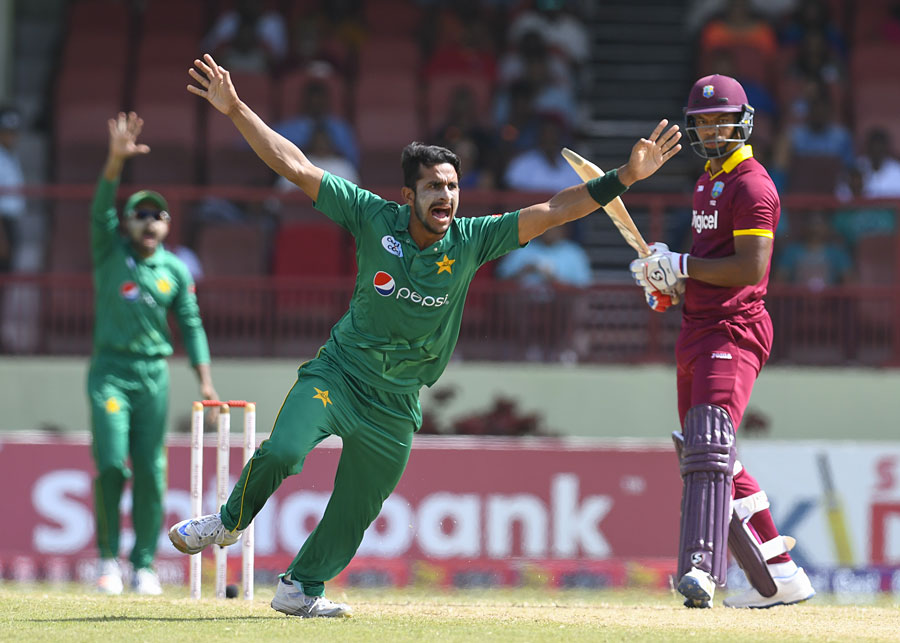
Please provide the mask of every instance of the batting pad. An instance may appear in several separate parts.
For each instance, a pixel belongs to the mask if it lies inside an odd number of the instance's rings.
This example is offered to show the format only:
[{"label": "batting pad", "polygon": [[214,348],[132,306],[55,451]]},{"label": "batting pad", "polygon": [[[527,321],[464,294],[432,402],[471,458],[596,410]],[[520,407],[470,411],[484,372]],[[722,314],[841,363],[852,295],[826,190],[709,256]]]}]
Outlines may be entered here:
[{"label": "batting pad", "polygon": [[709,573],[718,585],[724,585],[727,571],[728,534],[732,511],[731,502],[732,474],[736,457],[734,428],[728,413],[721,407],[705,404],[692,407],[686,415],[684,425],[684,443],[681,456],[681,473],[683,481],[679,561],[679,579],[695,567]]}]

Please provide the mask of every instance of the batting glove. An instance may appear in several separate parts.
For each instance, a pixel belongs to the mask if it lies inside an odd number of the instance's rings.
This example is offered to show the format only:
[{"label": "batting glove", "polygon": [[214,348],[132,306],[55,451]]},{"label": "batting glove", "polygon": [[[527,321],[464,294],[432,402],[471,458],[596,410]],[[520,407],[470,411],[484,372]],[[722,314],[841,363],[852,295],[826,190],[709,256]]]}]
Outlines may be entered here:
[{"label": "batting glove", "polygon": [[657,290],[644,289],[646,304],[653,310],[657,312],[664,312],[674,305],[678,303],[676,300],[678,296],[674,295],[664,294]]},{"label": "batting glove", "polygon": [[647,257],[635,259],[630,265],[632,276],[636,283],[647,290],[656,290],[662,293],[672,292],[678,285],[679,281],[688,277],[687,270],[687,260],[688,254],[676,253],[669,250],[667,245],[663,243],[654,243],[649,246],[652,254]]}]

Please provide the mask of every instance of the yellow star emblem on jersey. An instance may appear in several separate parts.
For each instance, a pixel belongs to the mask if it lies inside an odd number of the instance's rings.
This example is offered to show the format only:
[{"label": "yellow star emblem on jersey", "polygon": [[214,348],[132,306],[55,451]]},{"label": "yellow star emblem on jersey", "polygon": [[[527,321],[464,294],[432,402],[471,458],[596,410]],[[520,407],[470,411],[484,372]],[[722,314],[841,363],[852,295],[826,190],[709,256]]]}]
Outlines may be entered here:
[{"label": "yellow star emblem on jersey", "polygon": [[449,259],[445,253],[442,260],[435,262],[438,267],[437,275],[445,271],[452,274],[452,266],[456,260],[454,259]]},{"label": "yellow star emblem on jersey", "polygon": [[323,402],[323,406],[327,406],[329,403],[333,404],[329,396],[329,390],[321,390],[316,387],[313,388],[316,390],[316,395],[313,396],[314,399],[319,399]]},{"label": "yellow star emblem on jersey", "polygon": [[161,278],[156,281],[156,286],[159,292],[165,294],[171,291],[171,285],[169,281],[164,278]]},{"label": "yellow star emblem on jersey", "polygon": [[111,397],[106,400],[105,405],[106,412],[110,414],[118,412],[120,410],[120,406],[116,398]]}]

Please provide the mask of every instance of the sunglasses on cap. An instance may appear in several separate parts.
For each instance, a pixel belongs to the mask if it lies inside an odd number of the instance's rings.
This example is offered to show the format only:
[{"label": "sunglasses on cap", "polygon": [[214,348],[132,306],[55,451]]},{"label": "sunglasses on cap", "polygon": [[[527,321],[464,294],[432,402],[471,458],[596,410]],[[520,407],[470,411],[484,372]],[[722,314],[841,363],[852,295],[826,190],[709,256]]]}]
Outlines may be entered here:
[{"label": "sunglasses on cap", "polygon": [[165,210],[149,209],[138,209],[129,211],[129,216],[137,219],[143,221],[151,219],[154,219],[158,221],[168,222],[170,219],[170,215]]}]

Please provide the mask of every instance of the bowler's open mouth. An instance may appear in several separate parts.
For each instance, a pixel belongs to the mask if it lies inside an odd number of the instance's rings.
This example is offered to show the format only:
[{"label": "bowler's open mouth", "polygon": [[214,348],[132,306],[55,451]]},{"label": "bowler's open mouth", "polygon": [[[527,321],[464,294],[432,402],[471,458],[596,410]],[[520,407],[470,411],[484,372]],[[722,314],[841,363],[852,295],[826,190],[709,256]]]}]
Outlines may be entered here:
[{"label": "bowler's open mouth", "polygon": [[452,210],[450,206],[446,205],[447,206],[436,206],[431,209],[431,213],[433,217],[440,221],[445,221],[449,219],[451,215]]}]

